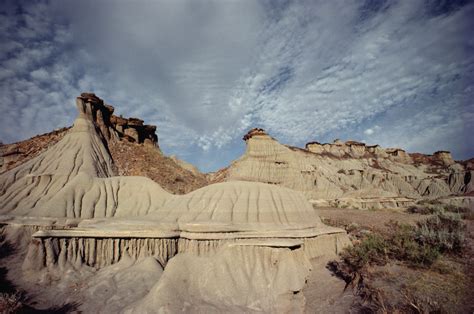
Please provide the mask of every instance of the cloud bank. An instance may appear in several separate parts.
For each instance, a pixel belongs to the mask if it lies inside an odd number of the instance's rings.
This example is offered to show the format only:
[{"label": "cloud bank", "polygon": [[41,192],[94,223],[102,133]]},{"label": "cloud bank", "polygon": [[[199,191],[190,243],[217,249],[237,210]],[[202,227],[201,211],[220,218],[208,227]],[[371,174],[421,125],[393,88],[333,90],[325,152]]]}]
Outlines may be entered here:
[{"label": "cloud bank", "polygon": [[142,118],[157,126],[160,144],[166,153],[178,155],[206,171],[219,169],[243,151],[242,135],[251,127],[263,127],[282,142],[298,146],[312,140],[329,141],[335,138],[360,140],[429,153],[439,149],[451,150],[457,159],[474,157],[474,140],[471,134],[474,129],[474,40],[469,35],[474,26],[474,5],[460,1],[180,1],[103,1],[3,2],[0,13],[0,107],[0,139],[5,142],[16,141],[72,123],[75,116],[74,97],[83,91],[92,91],[115,106],[118,113]]}]

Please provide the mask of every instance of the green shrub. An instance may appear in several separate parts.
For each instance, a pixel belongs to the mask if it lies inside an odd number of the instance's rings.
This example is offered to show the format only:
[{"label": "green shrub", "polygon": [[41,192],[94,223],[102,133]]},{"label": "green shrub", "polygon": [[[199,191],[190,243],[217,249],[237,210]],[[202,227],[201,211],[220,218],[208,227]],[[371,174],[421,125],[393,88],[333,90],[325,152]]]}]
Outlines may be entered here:
[{"label": "green shrub", "polygon": [[474,211],[466,207],[462,207],[450,204],[442,204],[436,201],[431,200],[431,201],[426,200],[422,200],[415,205],[413,205],[407,208],[407,212],[425,215],[432,214],[436,214],[446,212],[456,213],[460,214],[463,219],[467,219],[472,220],[474,215]]},{"label": "green shrub", "polygon": [[407,212],[411,213],[422,214],[422,215],[435,214],[440,213],[445,211],[444,207],[440,205],[436,205],[426,204],[421,205],[417,204],[419,205],[414,205],[407,208]]},{"label": "green shrub", "polygon": [[385,239],[381,236],[377,234],[369,234],[357,245],[347,248],[342,254],[342,258],[345,263],[349,265],[352,270],[355,271],[359,270],[368,264],[376,264],[383,265],[387,262],[386,251],[386,244]]},{"label": "green shrub", "polygon": [[401,225],[394,222],[391,226],[391,236],[386,241],[390,249],[389,252],[391,258],[407,262],[413,265],[420,266],[430,266],[438,257],[440,252],[437,247],[432,247],[428,245],[418,242],[416,238],[417,232],[417,228],[410,225]]},{"label": "green shrub", "polygon": [[419,201],[418,204],[423,205],[437,205],[442,204],[441,202],[435,199],[423,199]]},{"label": "green shrub", "polygon": [[445,204],[445,210],[448,212],[456,213],[460,215],[463,218],[461,219],[472,220],[474,219],[474,211],[469,208],[465,207],[457,206],[451,204],[447,204],[446,206]]},{"label": "green shrub", "polygon": [[464,241],[464,233],[465,225],[458,214],[441,212],[419,223],[415,226],[398,224],[393,222],[389,225],[389,232],[384,236],[377,234],[369,234],[364,237],[361,242],[345,250],[342,254],[342,259],[353,271],[357,271],[369,264],[375,264],[382,265],[386,263],[389,258],[405,262],[417,266],[430,266],[435,262],[441,253],[458,253],[462,250]]},{"label": "green shrub", "polygon": [[451,213],[441,213],[425,220],[417,223],[416,235],[417,241],[421,244],[436,248],[441,252],[447,252],[458,253],[462,250],[464,242],[464,237],[465,225],[459,214]]}]

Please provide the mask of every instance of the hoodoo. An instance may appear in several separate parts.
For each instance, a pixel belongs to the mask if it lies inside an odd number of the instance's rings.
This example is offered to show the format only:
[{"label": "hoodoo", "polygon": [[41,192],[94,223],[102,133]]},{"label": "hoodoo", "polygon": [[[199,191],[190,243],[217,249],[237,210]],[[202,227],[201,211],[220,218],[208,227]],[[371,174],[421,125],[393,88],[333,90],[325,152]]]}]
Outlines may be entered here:
[{"label": "hoodoo", "polygon": [[106,114],[99,114],[103,110],[95,108],[99,102],[85,102],[90,100],[82,96],[77,98],[76,102],[79,114],[73,126],[61,140],[41,154],[23,164],[0,175],[0,213],[12,215],[52,217],[84,218],[120,216],[132,216],[140,214],[145,214],[157,208],[171,195],[165,191],[157,184],[147,178],[141,177],[115,177],[116,173],[114,164],[105,142],[108,133],[104,135],[103,120]]}]

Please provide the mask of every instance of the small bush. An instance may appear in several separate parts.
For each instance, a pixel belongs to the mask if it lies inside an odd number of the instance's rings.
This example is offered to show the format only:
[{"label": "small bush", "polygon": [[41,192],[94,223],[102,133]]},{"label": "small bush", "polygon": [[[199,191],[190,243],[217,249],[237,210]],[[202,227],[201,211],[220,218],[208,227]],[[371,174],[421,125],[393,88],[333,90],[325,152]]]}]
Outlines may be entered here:
[{"label": "small bush", "polygon": [[431,201],[426,200],[422,200],[416,205],[411,206],[407,208],[407,212],[425,215],[432,214],[436,214],[446,212],[456,213],[460,214],[463,219],[467,219],[472,220],[474,215],[474,213],[471,209],[450,204],[442,204],[436,201],[430,200]]},{"label": "small bush", "polygon": [[445,204],[445,210],[448,212],[456,213],[460,215],[462,218],[463,219],[469,220],[473,220],[474,215],[474,211],[469,208],[465,207],[456,206],[451,204],[447,204],[446,206]]},{"label": "small bush", "polygon": [[410,213],[422,214],[423,215],[432,214],[432,210],[430,207],[417,205],[415,205],[408,207],[407,210]]},{"label": "small bush", "polygon": [[345,229],[348,234],[355,233],[360,230],[360,225],[356,223],[352,223],[348,225],[345,228]]},{"label": "small bush", "polygon": [[459,215],[451,213],[438,213],[436,215],[418,223],[417,226],[405,225],[394,223],[389,224],[390,232],[384,237],[378,234],[369,234],[364,237],[361,242],[345,250],[342,254],[342,259],[354,271],[358,271],[369,264],[373,264],[384,265],[389,258],[396,260],[403,261],[418,267],[424,267],[432,265],[442,253],[460,253],[463,247],[465,226]]},{"label": "small bush", "polygon": [[345,263],[349,265],[353,271],[359,270],[368,264],[376,264],[383,265],[387,262],[386,253],[386,244],[385,240],[382,236],[375,234],[368,234],[364,240],[360,242],[360,244],[347,248],[342,254],[342,258]]},{"label": "small bush", "polygon": [[425,215],[434,214],[440,213],[445,211],[444,207],[439,205],[435,205],[425,204],[422,205],[418,204],[419,205],[414,205],[407,208],[407,212]]},{"label": "small bush", "polygon": [[419,201],[418,204],[423,205],[437,205],[442,204],[441,202],[435,199],[423,199]]},{"label": "small bush", "polygon": [[[410,270],[415,274],[426,274],[418,267],[429,267],[440,274],[454,276],[458,273],[447,260],[439,257],[444,253],[459,253],[463,248],[465,225],[459,214],[442,211],[414,225],[403,225],[392,221],[388,226],[390,231],[383,235],[370,233],[364,236],[360,242],[342,252],[342,262],[332,261],[328,266],[336,275],[345,280],[347,286],[357,287],[357,293],[362,299],[363,305],[368,303],[367,312],[391,312],[391,308],[401,310],[401,313],[407,312],[426,313],[430,312],[443,313],[453,308],[452,304],[457,304],[460,295],[458,290],[447,291],[440,294],[437,294],[446,277],[429,276],[418,280],[417,275],[400,280],[405,282],[399,288],[401,295],[405,297],[405,303],[395,304],[385,303],[383,291],[371,283],[374,274],[368,265],[384,265],[395,260],[403,262],[404,267],[415,266],[419,269]],[[452,285],[457,288],[462,280],[455,278]],[[440,300],[440,295],[448,297]]]},{"label": "small bush", "polygon": [[474,220],[474,211],[472,211],[462,214],[462,218],[466,220]]},{"label": "small bush", "polygon": [[459,214],[451,213],[441,213],[418,223],[417,226],[416,235],[417,241],[424,245],[436,248],[441,252],[460,253],[463,247],[465,226]]}]

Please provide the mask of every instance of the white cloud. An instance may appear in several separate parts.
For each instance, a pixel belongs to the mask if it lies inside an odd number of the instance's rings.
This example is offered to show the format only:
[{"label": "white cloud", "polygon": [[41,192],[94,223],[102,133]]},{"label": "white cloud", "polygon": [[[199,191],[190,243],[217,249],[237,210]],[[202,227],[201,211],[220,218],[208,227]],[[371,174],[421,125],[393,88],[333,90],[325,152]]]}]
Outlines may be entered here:
[{"label": "white cloud", "polygon": [[[472,101],[474,64],[474,42],[467,37],[474,25],[472,3],[446,13],[424,1],[387,1],[382,5],[343,0],[337,1],[305,1],[278,3],[271,1],[210,1],[198,4],[192,1],[136,2],[80,1],[22,3],[23,10],[16,10],[16,3],[1,16],[0,75],[1,139],[8,142],[71,123],[74,116],[73,98],[82,91],[93,91],[115,106],[118,113],[144,118],[147,123],[157,124],[160,143],[169,153],[187,156],[202,163],[202,156],[214,156],[214,166],[223,166],[219,158],[224,150],[231,150],[247,129],[254,126],[264,127],[283,142],[297,144],[330,136],[351,138],[358,132],[389,146],[399,143],[414,149],[442,144],[438,139],[464,138],[474,124],[468,117],[474,112]],[[456,152],[467,154],[462,146],[473,146],[473,140],[467,139],[464,143],[454,140]]]},{"label": "white cloud", "polygon": [[378,132],[381,128],[380,126],[376,125],[371,128],[366,129],[363,133],[366,135],[372,135]]},{"label": "white cloud", "polygon": [[374,129],[368,128],[370,129],[366,129],[364,132],[364,134],[369,135],[375,134],[373,133],[375,132]]}]

